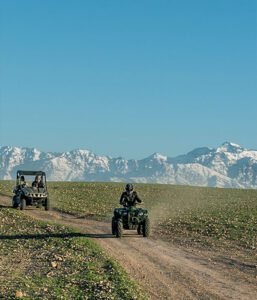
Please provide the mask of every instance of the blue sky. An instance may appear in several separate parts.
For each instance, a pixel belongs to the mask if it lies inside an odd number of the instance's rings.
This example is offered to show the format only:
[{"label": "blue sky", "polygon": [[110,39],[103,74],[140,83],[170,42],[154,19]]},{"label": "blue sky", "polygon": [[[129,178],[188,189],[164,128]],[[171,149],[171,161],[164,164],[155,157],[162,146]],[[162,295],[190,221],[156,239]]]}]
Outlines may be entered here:
[{"label": "blue sky", "polygon": [[171,156],[187,152],[198,146],[216,147],[225,141],[233,141],[247,148],[257,148],[257,2],[253,0],[221,0],[117,1],[97,0],[87,1],[39,0],[8,1],[0,0],[0,145],[10,145],[36,147],[46,151],[66,151],[77,148],[90,149],[96,153],[129,158],[142,158],[156,151]]}]

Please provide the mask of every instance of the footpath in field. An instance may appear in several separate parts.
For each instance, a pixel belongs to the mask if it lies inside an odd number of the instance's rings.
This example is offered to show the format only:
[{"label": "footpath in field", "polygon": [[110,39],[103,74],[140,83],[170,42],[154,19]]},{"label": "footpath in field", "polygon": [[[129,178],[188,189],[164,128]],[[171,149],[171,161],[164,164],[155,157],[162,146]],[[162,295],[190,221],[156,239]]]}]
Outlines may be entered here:
[{"label": "footpath in field", "polygon": [[[87,237],[94,238],[97,242],[108,254],[121,263],[127,272],[138,281],[138,282],[148,294],[150,299],[255,299],[257,292],[257,277],[256,266],[252,264],[247,264],[241,261],[237,261],[218,253],[214,253],[205,250],[187,249],[178,248],[171,244],[154,238],[143,238],[137,235],[133,232],[124,235],[123,239],[118,239],[112,236],[109,223],[88,219],[81,218],[55,211],[46,212],[38,209],[29,209],[22,212],[26,215],[34,218],[38,220],[43,220],[48,222],[52,221],[58,224],[67,225],[77,229]],[[1,196],[0,199],[0,204],[5,205],[10,205],[10,198]]]}]

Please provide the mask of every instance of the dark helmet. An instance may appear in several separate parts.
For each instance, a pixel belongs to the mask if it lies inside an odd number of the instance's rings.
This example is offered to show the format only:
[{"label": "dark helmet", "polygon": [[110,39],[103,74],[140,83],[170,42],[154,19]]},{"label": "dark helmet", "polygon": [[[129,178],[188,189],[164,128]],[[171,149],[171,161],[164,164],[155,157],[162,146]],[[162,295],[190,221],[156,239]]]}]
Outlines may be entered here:
[{"label": "dark helmet", "polygon": [[25,178],[22,174],[20,178],[21,181],[25,181]]},{"label": "dark helmet", "polygon": [[129,192],[133,191],[133,185],[131,184],[127,184],[126,183],[125,190]]}]

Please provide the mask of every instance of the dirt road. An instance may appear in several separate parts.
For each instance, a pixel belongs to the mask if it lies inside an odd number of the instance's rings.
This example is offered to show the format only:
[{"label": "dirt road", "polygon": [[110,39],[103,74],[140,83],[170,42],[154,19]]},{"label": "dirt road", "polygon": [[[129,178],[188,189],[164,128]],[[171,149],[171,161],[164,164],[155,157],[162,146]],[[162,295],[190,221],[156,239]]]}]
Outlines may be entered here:
[{"label": "dirt road", "polygon": [[[110,224],[88,219],[83,219],[55,211],[46,212],[39,209],[27,209],[22,213],[36,219],[47,221],[54,221],[78,229],[88,237],[95,239],[98,244],[112,257],[117,260],[132,277],[137,280],[142,287],[148,294],[150,299],[256,299],[257,295],[257,270],[255,265],[247,264],[229,257],[225,257],[218,253],[213,253],[191,249],[184,250],[173,245],[157,239],[140,237],[134,232],[126,233],[122,239],[118,239],[112,236],[110,230]],[[11,202],[9,198],[0,196],[0,205],[10,205]],[[213,257],[217,257],[214,261]]]}]

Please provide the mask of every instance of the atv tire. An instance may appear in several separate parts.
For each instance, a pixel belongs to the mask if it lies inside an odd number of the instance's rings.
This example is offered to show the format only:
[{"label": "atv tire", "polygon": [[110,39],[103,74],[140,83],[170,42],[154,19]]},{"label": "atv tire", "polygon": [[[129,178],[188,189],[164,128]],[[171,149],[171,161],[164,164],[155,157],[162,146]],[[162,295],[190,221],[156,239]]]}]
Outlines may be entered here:
[{"label": "atv tire", "polygon": [[116,223],[116,236],[117,238],[121,238],[122,237],[123,225],[122,220],[118,220]]},{"label": "atv tire", "polygon": [[26,208],[26,200],[27,199],[23,198],[21,200],[20,206],[20,210],[25,210]]},{"label": "atv tire", "polygon": [[144,238],[145,237],[149,237],[150,233],[150,221],[148,217],[146,217],[143,223],[143,231],[142,229],[143,233]]},{"label": "atv tire", "polygon": [[112,235],[116,235],[116,231],[117,229],[116,226],[117,228],[117,223],[114,217],[112,219]]},{"label": "atv tire", "polygon": [[139,236],[140,235],[142,234],[142,224],[139,224],[137,228],[137,232]]}]

